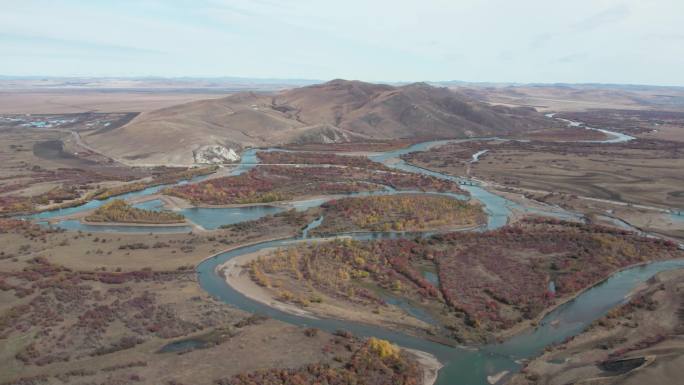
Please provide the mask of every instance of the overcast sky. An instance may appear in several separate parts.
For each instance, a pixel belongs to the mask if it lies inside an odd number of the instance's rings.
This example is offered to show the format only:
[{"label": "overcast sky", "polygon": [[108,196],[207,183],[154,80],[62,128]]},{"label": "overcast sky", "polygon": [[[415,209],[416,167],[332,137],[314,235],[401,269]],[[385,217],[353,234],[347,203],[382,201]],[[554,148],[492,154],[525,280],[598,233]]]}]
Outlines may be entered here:
[{"label": "overcast sky", "polygon": [[110,0],[0,0],[0,75],[104,76],[184,76],[207,77],[223,76],[321,79],[344,78],[378,81],[452,80],[518,82],[591,82],[684,85],[684,0],[387,0]]}]

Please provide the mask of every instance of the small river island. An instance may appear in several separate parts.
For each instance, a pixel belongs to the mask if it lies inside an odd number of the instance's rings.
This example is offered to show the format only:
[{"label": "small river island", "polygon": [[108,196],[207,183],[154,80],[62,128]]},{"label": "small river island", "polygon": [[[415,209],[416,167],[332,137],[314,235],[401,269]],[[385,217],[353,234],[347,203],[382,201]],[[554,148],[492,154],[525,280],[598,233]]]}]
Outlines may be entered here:
[{"label": "small river island", "polygon": [[91,223],[125,223],[158,225],[175,224],[184,223],[185,219],[183,215],[174,212],[161,210],[149,210],[134,207],[122,200],[113,200],[96,209],[92,213],[85,217],[85,221]]}]

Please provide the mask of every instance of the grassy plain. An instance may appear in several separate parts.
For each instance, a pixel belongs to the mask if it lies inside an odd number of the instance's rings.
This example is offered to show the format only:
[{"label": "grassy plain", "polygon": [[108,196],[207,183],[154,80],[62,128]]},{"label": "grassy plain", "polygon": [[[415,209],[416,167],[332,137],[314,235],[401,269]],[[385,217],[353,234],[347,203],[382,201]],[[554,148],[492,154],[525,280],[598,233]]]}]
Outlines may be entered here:
[{"label": "grassy plain", "polygon": [[0,91],[0,113],[7,114],[79,113],[93,111],[116,112],[140,112],[153,110],[191,101],[225,97],[223,93],[219,94],[207,92],[136,90],[37,90],[6,90]]},{"label": "grassy plain", "polygon": [[489,150],[478,162],[471,165],[471,176],[505,186],[548,192],[560,192],[570,195],[578,195],[637,204],[644,204],[667,208],[684,207],[684,174],[678,171],[684,168],[684,146],[677,142],[649,140],[640,140],[632,142],[607,145],[586,143],[514,142],[487,142],[452,144],[425,153],[413,154],[408,160],[420,166],[456,175],[464,175],[468,157],[481,149]]},{"label": "grassy plain", "polygon": [[[214,299],[199,287],[194,266],[208,256],[230,247],[269,238],[293,236],[318,214],[290,212],[226,228],[205,234],[96,234],[47,230],[23,221],[7,220],[0,221],[0,242],[5,245],[0,253],[0,336],[0,382],[8,384],[28,384],[93,383],[98,384],[136,383],[213,384],[224,379],[259,370],[305,370],[310,364],[335,369],[354,359],[361,349],[368,349],[367,343],[345,335],[341,337],[318,331],[313,331],[250,315]],[[412,356],[402,354],[402,362],[414,371],[397,370],[395,374],[407,381],[419,381],[422,371]],[[167,344],[202,341],[202,346],[183,348],[177,352],[160,352]],[[373,371],[359,368],[359,376],[367,375]]]}]

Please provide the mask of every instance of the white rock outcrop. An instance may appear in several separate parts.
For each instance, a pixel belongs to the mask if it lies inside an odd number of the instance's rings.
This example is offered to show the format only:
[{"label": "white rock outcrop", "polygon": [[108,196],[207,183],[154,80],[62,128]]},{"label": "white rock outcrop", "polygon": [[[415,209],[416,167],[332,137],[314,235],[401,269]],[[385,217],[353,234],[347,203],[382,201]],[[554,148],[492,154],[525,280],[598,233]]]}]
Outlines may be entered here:
[{"label": "white rock outcrop", "polygon": [[239,161],[240,157],[234,149],[225,147],[220,145],[205,145],[194,151],[193,150],[193,155],[195,163],[204,164],[212,164],[231,163]]},{"label": "white rock outcrop", "polygon": [[348,135],[343,132],[333,131],[330,132],[323,132],[319,135],[321,135],[321,142],[326,144],[337,143],[345,143],[350,141]]}]

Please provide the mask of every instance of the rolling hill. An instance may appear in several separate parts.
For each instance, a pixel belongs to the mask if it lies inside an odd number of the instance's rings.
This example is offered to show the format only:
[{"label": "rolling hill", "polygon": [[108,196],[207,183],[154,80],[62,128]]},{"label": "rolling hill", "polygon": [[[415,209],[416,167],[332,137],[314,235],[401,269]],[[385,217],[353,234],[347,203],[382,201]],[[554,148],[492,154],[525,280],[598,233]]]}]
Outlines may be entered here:
[{"label": "rolling hill", "polygon": [[217,99],[196,101],[142,113],[125,126],[84,136],[83,140],[100,151],[126,163],[187,165],[206,160],[221,158],[215,149],[223,148],[227,154],[231,149],[237,152],[247,147],[271,146],[293,143],[328,143],[409,138],[432,139],[504,135],[545,127],[554,123],[531,108],[512,108],[485,104],[452,90],[418,83],[398,87],[357,81],[335,80],[325,83],[283,91],[275,94],[241,93]]}]

